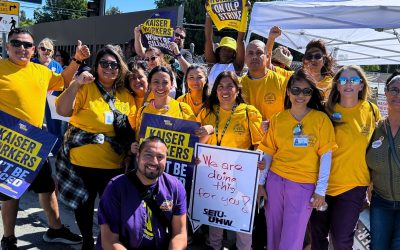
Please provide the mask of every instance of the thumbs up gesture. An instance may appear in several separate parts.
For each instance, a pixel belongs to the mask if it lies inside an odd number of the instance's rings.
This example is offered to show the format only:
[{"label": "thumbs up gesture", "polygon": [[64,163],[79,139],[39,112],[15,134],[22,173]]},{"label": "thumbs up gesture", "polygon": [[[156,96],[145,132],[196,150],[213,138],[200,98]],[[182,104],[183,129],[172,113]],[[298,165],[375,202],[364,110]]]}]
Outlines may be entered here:
[{"label": "thumbs up gesture", "polygon": [[77,45],[76,49],[75,56],[74,56],[77,60],[82,61],[90,57],[90,51],[88,47],[89,46],[84,45],[79,39]]}]

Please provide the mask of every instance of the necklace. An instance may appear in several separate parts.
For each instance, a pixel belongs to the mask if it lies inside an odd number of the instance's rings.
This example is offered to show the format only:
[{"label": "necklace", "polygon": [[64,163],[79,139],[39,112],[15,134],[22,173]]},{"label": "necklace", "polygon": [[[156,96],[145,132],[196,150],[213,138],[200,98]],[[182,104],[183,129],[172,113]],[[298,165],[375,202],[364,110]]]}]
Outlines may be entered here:
[{"label": "necklace", "polygon": [[298,115],[294,114],[292,111],[292,109],[289,109],[289,113],[299,122],[301,122],[301,121],[311,109],[307,108],[306,109],[302,114]]},{"label": "necklace", "polygon": [[189,92],[189,97],[193,103],[193,104],[197,106],[198,105],[202,104],[202,100],[199,101],[195,101],[192,97],[190,93]]},{"label": "necklace", "polygon": [[229,125],[233,114],[236,108],[237,104],[233,104],[235,105],[232,107],[231,113],[223,129],[220,139],[219,140],[218,132],[219,122],[219,118],[220,106],[217,106],[216,117],[216,122],[215,131],[217,142],[217,146],[220,146],[223,138],[225,134],[226,130]]}]

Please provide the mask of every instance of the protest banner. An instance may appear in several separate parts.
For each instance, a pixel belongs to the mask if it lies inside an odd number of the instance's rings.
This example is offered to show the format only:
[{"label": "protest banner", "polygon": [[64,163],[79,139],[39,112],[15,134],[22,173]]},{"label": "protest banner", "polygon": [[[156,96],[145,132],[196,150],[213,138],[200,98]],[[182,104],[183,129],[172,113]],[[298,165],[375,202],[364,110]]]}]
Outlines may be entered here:
[{"label": "protest banner", "polygon": [[383,118],[386,118],[388,115],[388,106],[386,98],[387,97],[383,94],[378,94],[377,99],[377,105],[381,114],[382,119]]},{"label": "protest banner", "polygon": [[196,157],[200,159],[201,163],[196,166],[194,172],[189,215],[191,220],[198,223],[240,232],[251,234],[254,220],[257,195],[258,181],[258,169],[257,164],[261,157],[261,153],[256,151],[244,150],[202,144],[197,143],[195,153]]},{"label": "protest banner", "polygon": [[173,55],[173,54],[169,47],[170,42],[174,42],[174,29],[177,24],[177,18],[175,12],[162,11],[154,14],[147,20],[145,22],[141,27],[142,37],[142,43],[145,48],[156,47],[160,49],[164,54],[168,54]]},{"label": "protest banner", "polygon": [[166,167],[165,173],[166,172],[176,177],[186,186],[187,190],[190,190],[193,173],[193,167],[195,163],[195,159],[193,155],[196,142],[198,142],[198,137],[193,134],[195,130],[200,127],[200,124],[196,122],[159,115],[144,113],[142,117],[142,121],[139,132],[140,141],[150,136],[158,136],[164,140],[168,147],[168,151]]},{"label": "protest banner", "polygon": [[208,0],[208,5],[206,5],[206,9],[217,29],[220,30],[224,28],[229,28],[234,29],[240,32],[246,32],[247,28],[248,9],[246,6],[247,0]]},{"label": "protest banner", "polygon": [[26,122],[12,116],[4,112],[0,111],[0,192],[17,200],[26,190],[33,181],[57,140],[56,136],[46,132]]}]

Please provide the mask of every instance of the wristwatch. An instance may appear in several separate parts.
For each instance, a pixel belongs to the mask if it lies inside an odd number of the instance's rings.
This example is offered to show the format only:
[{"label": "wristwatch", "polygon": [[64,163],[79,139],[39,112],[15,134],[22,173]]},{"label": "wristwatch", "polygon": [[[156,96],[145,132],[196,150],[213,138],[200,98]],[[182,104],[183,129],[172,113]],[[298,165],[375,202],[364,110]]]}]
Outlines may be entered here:
[{"label": "wristwatch", "polygon": [[74,61],[79,65],[81,65],[83,62],[79,60],[78,60],[74,57],[73,56],[72,61]]}]

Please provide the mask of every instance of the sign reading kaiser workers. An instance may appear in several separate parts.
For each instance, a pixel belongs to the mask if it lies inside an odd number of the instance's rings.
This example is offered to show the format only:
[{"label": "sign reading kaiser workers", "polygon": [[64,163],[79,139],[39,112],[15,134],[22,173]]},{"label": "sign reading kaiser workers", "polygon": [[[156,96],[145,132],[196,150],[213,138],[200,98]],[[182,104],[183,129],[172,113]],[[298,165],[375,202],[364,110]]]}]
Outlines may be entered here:
[{"label": "sign reading kaiser workers", "polygon": [[246,32],[247,28],[247,23],[248,9],[246,6],[247,0],[208,0],[208,4],[206,7],[207,12],[210,16],[217,29],[220,30],[224,28],[231,28],[236,30],[240,32]]},{"label": "sign reading kaiser workers", "polygon": [[142,121],[139,132],[140,141],[150,136],[157,136],[163,139],[168,147],[167,163],[165,172],[166,172],[178,178],[185,186],[189,191],[192,180],[193,170],[195,159],[193,155],[195,145],[199,138],[193,134],[195,130],[200,127],[200,124],[196,122],[159,115],[144,113],[142,117]]},{"label": "sign reading kaiser workers", "polygon": [[257,195],[258,181],[258,169],[257,164],[261,157],[261,153],[256,151],[244,150],[207,145],[197,143],[195,154],[202,162],[195,167],[189,210],[189,215],[191,220],[198,223],[240,232],[251,234],[254,220]]},{"label": "sign reading kaiser workers", "polygon": [[163,12],[158,12],[154,14],[147,20],[145,22],[141,27],[142,37],[142,42],[143,46],[147,48],[152,47],[156,47],[160,49],[164,53],[171,54],[172,52],[170,51],[169,44],[170,42],[174,41],[174,28],[177,24],[177,18],[175,12],[161,11]]},{"label": "sign reading kaiser workers", "polygon": [[4,112],[0,111],[0,192],[10,197],[17,199],[22,195],[33,181],[57,140],[55,136],[28,123],[12,116]]}]

